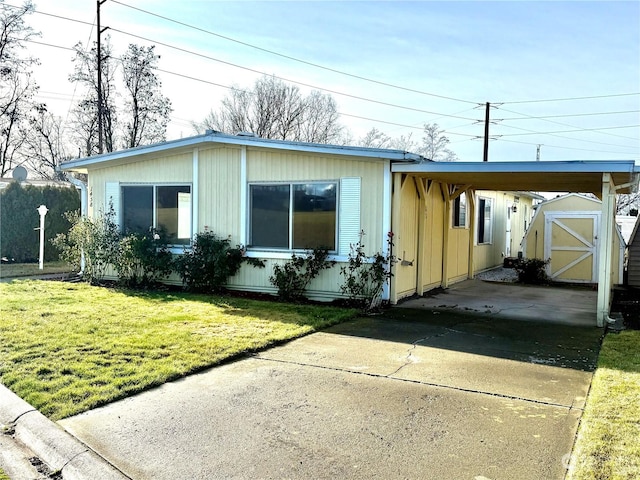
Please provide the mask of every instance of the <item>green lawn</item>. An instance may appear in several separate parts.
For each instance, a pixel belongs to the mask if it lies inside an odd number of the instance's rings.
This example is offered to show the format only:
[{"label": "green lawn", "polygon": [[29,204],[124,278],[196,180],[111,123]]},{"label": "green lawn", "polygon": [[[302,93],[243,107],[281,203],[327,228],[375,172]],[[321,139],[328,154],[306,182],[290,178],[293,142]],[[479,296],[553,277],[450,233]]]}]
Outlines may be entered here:
[{"label": "green lawn", "polygon": [[0,382],[54,420],[66,417],[219,363],[233,356],[306,334],[353,317],[356,311],[329,307],[286,304],[229,297],[175,293],[137,292],[96,287],[85,284],[26,280],[0,284]]},{"label": "green lawn", "polygon": [[572,458],[572,464],[567,478],[571,480],[603,480],[636,479],[640,478],[640,331],[629,331],[618,334],[608,334],[604,340],[584,413],[581,422]]},{"label": "green lawn", "polygon": [[45,262],[43,265],[43,270],[39,270],[39,263],[14,263],[16,264],[4,263],[0,264],[0,278],[5,278],[22,277],[45,274],[69,273],[72,269],[64,262]]}]

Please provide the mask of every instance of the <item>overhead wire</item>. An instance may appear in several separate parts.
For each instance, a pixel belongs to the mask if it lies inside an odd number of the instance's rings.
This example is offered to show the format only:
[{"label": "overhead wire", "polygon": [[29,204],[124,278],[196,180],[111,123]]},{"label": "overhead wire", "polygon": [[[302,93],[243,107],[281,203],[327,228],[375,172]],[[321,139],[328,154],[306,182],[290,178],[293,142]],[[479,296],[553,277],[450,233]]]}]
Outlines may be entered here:
[{"label": "overhead wire", "polygon": [[504,105],[511,104],[543,103],[552,102],[574,101],[581,100],[599,99],[620,97],[629,96],[639,96],[640,92],[632,92],[628,93],[611,94],[603,95],[586,96],[578,97],[570,97],[547,99],[539,99],[516,101],[506,101],[496,102]]},{"label": "overhead wire", "polygon": [[[534,134],[547,135],[570,140],[575,141],[618,147],[621,148],[631,148],[636,149],[639,147],[601,142],[591,140],[581,139],[560,135],[556,133],[546,133],[514,126],[508,125],[501,125],[504,127],[520,130]],[[506,134],[506,136],[513,136],[519,134]],[[576,131],[579,132],[585,129],[581,129]],[[499,137],[505,136],[504,134]]]},{"label": "overhead wire", "polygon": [[165,16],[137,7],[133,6],[117,0],[110,0],[112,2],[143,13],[210,35],[273,55],[300,63],[342,75],[380,85],[423,95],[465,103],[477,105],[478,102],[423,91],[381,81],[339,70],[295,57],[262,47],[227,36],[199,27]]},{"label": "overhead wire", "polygon": [[[540,118],[540,120],[559,125],[563,126],[567,126],[573,128],[582,128],[571,124],[556,121],[545,118]],[[638,138],[628,137],[629,136],[620,135],[608,132],[599,132],[599,133],[610,136],[631,140],[638,141]],[[527,118],[533,119],[537,119],[536,117],[532,117],[526,114],[503,108],[504,107],[499,107],[501,110],[518,115],[521,115]]]},{"label": "overhead wire", "polygon": [[[531,135],[535,134],[556,136],[576,141],[584,141],[623,148],[636,148],[630,147],[558,136],[557,133],[596,132],[633,140],[633,138],[602,131],[603,130],[626,128],[634,128],[639,125],[593,128],[581,128],[548,119],[553,118],[622,114],[631,113],[636,113],[639,111],[606,112],[579,114],[554,115],[535,117],[501,108],[503,110],[518,115],[522,115],[528,118],[507,118],[501,120],[506,121],[525,119],[537,119],[571,127],[577,129],[549,132],[526,131],[528,133],[500,135],[500,139],[514,143],[525,143],[501,138],[505,136]],[[351,74],[275,52],[190,25],[137,8],[115,0],[110,1],[152,15],[213,35],[276,55],[327,70],[390,87],[445,99],[463,101],[477,106],[482,104],[411,89]],[[454,129],[475,124],[483,121],[452,114],[446,114],[400,105],[327,89],[304,83],[272,75],[276,78],[292,83],[338,95],[391,107],[435,115],[440,117],[457,118],[474,122],[471,124],[460,125]],[[118,29],[111,28],[112,31],[126,35],[200,57],[264,75],[270,75],[264,72],[232,63],[168,44],[150,39]],[[640,95],[640,93],[623,93],[616,94],[581,97],[530,100],[524,101],[510,101],[500,102],[500,105],[505,104],[533,103],[578,100],[629,96],[634,95]],[[341,115],[402,127],[422,130],[422,127],[413,126],[345,113],[340,113]],[[193,77],[157,68],[157,70],[168,74],[175,75],[229,89],[240,89]],[[35,13],[88,25],[95,29],[95,24],[93,23],[53,14],[35,11]],[[445,134],[465,136],[470,139],[479,138],[482,136],[456,133],[446,129]],[[32,40],[32,42],[61,49],[74,50],[70,48],[38,42]],[[577,148],[565,147],[554,147],[581,150]],[[508,125],[504,125],[513,128],[519,128]],[[606,152],[610,153],[621,153],[619,152]]]},{"label": "overhead wire", "polygon": [[[585,151],[591,152],[606,153],[610,153],[620,155],[637,157],[637,153],[628,153],[612,151],[602,150],[596,150],[583,148],[571,147],[567,147],[548,144],[545,143],[544,146],[550,148],[554,148],[570,150]],[[510,143],[515,143],[529,145],[540,145],[540,143],[525,142],[521,141],[506,139],[501,139],[502,141]]]},{"label": "overhead wire", "polygon": [[109,30],[162,46],[209,60],[262,75],[273,77],[286,82],[345,97],[400,109],[433,115],[437,115],[450,118],[454,118],[471,121],[475,121],[475,119],[425,110],[413,107],[405,106],[359,96],[302,82],[271,74],[263,71],[240,65],[186,49],[151,39],[135,34],[111,27]]}]

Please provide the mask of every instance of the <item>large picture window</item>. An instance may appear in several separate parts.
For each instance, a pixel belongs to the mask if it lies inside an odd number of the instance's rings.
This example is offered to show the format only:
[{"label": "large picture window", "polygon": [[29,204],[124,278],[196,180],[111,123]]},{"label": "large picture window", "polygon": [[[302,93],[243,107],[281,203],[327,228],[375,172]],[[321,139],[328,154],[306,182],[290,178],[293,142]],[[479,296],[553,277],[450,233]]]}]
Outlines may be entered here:
[{"label": "large picture window", "polygon": [[122,217],[123,230],[126,234],[133,233],[145,234],[152,228],[159,230],[166,235],[169,244],[189,244],[191,237],[191,187],[187,185],[133,185],[129,186],[122,186]]},{"label": "large picture window", "polygon": [[250,246],[254,248],[299,249],[326,248],[332,251],[336,251],[337,201],[337,183],[333,182],[318,183],[262,184],[250,185]]},{"label": "large picture window", "polygon": [[478,199],[478,209],[477,232],[477,244],[488,244],[492,242],[492,230],[493,208],[493,199],[480,197]]}]

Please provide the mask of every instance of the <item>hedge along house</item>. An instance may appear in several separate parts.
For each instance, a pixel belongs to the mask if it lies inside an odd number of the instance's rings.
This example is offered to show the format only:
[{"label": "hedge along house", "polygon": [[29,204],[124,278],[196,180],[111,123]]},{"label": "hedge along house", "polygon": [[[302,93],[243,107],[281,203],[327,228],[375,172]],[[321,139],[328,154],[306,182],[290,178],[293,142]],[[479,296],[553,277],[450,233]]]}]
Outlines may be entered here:
[{"label": "hedge along house", "polygon": [[[123,231],[138,231],[163,226],[173,238],[176,253],[180,253],[196,233],[209,229],[247,247],[247,255],[266,260],[266,269],[243,268],[229,283],[230,288],[268,292],[276,292],[268,280],[275,263],[284,263],[294,252],[318,246],[328,247],[337,262],[346,262],[351,247],[364,231],[365,253],[386,252],[388,232],[394,232],[393,254],[399,257],[389,287],[382,296],[393,303],[406,296],[471,277],[508,253],[505,231],[499,234],[506,242],[488,241],[490,235],[496,235],[499,215],[506,214],[505,202],[499,209],[497,197],[509,195],[511,203],[523,196],[506,192],[553,190],[590,191],[613,192],[616,187],[628,190],[635,179],[633,162],[519,162],[497,163],[462,162],[448,163],[434,162],[404,151],[267,140],[245,135],[209,134],[71,161],[62,165],[62,170],[88,173],[89,215],[97,216],[112,203]],[[322,272],[308,291],[310,298],[327,299],[339,297],[342,280],[338,266]],[[488,215],[494,206],[494,227],[481,233],[476,221],[478,208]],[[603,203],[603,224],[607,219],[604,203],[610,211],[612,200]],[[609,290],[603,300],[608,306]]]},{"label": "hedge along house", "polygon": [[[602,214],[602,204],[600,200],[573,193],[548,200],[540,204],[523,239],[522,246],[525,257],[548,260],[547,273],[552,280],[560,282],[595,284],[598,280],[598,258],[603,247],[599,239]],[[613,284],[623,284],[623,279],[625,242],[619,229],[615,224],[611,242],[611,279]]]}]

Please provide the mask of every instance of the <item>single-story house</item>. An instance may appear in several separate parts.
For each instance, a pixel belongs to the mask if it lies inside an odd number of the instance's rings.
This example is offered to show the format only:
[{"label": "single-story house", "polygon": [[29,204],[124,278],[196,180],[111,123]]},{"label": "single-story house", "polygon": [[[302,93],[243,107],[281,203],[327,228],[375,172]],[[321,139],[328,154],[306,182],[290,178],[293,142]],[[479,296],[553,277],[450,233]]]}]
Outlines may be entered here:
[{"label": "single-story house", "polygon": [[[502,263],[502,257],[513,253],[512,240],[518,241],[532,212],[533,196],[518,192],[535,191],[587,191],[604,195],[602,223],[612,231],[611,192],[628,190],[637,183],[634,162],[433,162],[413,153],[392,150],[269,140],[246,135],[227,135],[209,131],[203,135],[70,161],[61,165],[62,170],[88,174],[87,196],[89,215],[97,215],[113,205],[120,227],[129,231],[161,225],[170,233],[178,254],[196,233],[209,229],[246,247],[248,256],[265,259],[267,269],[244,268],[230,280],[230,288],[267,292],[275,291],[268,279],[274,264],[285,262],[296,251],[323,245],[329,248],[337,262],[347,261],[350,248],[364,231],[365,252],[369,255],[387,252],[388,233],[393,232],[392,254],[400,259],[394,266],[390,284],[382,296],[393,304],[402,298],[474,276],[476,272]],[[328,299],[338,297],[341,280],[338,267],[323,271],[310,288],[309,296]],[[610,284],[600,300],[599,322],[608,314]],[[522,232],[507,238],[506,229],[509,221]],[[600,268],[611,268],[604,260]]]},{"label": "single-story house", "polygon": [[[548,200],[538,205],[534,216],[522,242],[522,250],[526,258],[535,258],[548,260],[547,273],[553,281],[575,283],[597,283],[598,275],[598,257],[602,246],[599,240],[602,213],[600,200],[576,193],[572,193]],[[610,240],[612,253],[611,276],[613,284],[623,284],[624,260],[626,245],[617,224],[614,233]]]}]

